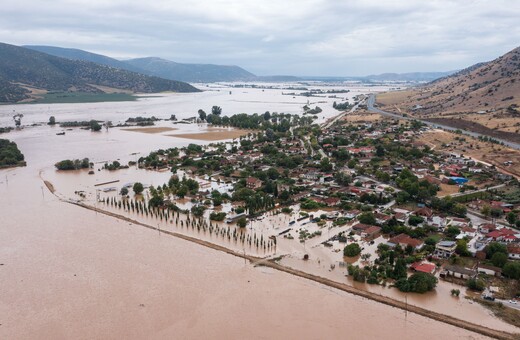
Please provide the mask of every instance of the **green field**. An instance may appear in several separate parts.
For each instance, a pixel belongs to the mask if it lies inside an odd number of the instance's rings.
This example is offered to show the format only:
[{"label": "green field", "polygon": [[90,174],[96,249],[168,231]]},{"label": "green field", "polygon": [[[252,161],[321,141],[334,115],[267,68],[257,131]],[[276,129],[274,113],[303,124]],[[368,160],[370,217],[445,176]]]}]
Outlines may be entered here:
[{"label": "green field", "polygon": [[131,94],[120,93],[102,94],[98,94],[79,92],[69,93],[63,92],[65,93],[51,93],[45,94],[43,98],[40,98],[31,103],[45,104],[60,103],[82,103],[105,102],[133,101],[138,99]]}]

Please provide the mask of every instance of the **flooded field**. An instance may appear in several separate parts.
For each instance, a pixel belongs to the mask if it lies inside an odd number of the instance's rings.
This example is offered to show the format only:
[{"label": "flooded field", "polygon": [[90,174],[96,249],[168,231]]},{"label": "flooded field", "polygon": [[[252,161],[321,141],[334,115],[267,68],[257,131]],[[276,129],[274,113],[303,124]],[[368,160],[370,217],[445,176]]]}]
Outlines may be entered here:
[{"label": "flooded field", "polygon": [[[58,199],[80,199],[74,192],[82,189],[87,192],[86,202],[96,206],[96,184],[117,179],[117,186],[138,180],[150,185],[158,185],[167,181],[171,173],[140,170],[133,168],[115,171],[97,170],[104,162],[118,160],[125,164],[159,148],[179,147],[192,142],[207,145],[208,141],[168,136],[175,133],[198,134],[209,131],[205,125],[175,125],[176,131],[164,129],[145,134],[116,128],[97,133],[78,129],[67,130],[64,136],[55,135],[61,128],[48,126],[30,127],[1,136],[16,142],[26,158],[28,167],[0,170],[0,210],[3,216],[0,229],[0,338],[4,339],[179,338],[296,338],[300,339],[341,338],[435,339],[439,337],[481,339],[480,335],[343,292],[314,282],[262,267],[254,267],[240,258],[70,204]],[[163,113],[165,118],[181,109],[174,106],[165,114],[163,98],[147,98],[142,102],[68,105],[67,109],[52,105],[47,113],[41,105],[29,105],[25,123],[46,121],[50,111],[58,118],[61,109],[69,120],[91,119],[96,107],[107,114],[100,119],[114,119],[109,113],[111,105],[118,105],[122,120],[137,113],[141,104],[151,114]],[[353,285],[344,275],[345,269],[329,270],[330,262],[337,261],[341,254],[330,255],[331,251],[316,246],[321,237],[306,243],[282,239],[276,252],[291,255],[284,259],[285,264]],[[512,331],[516,329],[491,316],[482,307],[449,297],[450,285],[440,284],[434,296],[407,296],[409,302],[501,330]],[[95,175],[88,175],[86,171],[63,173],[55,171],[53,164],[63,159],[86,157],[95,163]],[[202,94],[170,95],[166,97],[191,106],[191,117],[201,105],[196,96],[209,105],[220,105],[225,109],[225,102],[208,103],[223,95],[222,91]],[[283,230],[292,219],[286,215],[269,216],[255,224],[254,230],[265,235]],[[183,234],[209,239],[233,249],[260,256],[274,255],[260,249],[250,248],[184,228]],[[378,287],[361,287],[400,299],[405,297],[394,290]],[[135,214],[128,217],[156,226],[157,220]],[[176,223],[162,222],[161,229],[182,232]],[[282,103],[266,104],[266,110],[285,112]],[[59,197],[52,195],[44,185],[43,179],[53,183]],[[1,120],[7,121],[10,108],[0,107]],[[310,251],[311,261],[300,261],[300,255]],[[162,104],[146,106],[143,102],[155,100]],[[237,92],[254,89],[232,89],[232,97]]]},{"label": "flooded field", "polygon": [[231,115],[239,113],[262,113],[266,111],[296,114],[303,114],[303,105],[308,105],[313,108],[318,105],[323,111],[316,116],[322,121],[340,113],[332,107],[333,102],[352,101],[353,97],[363,93],[388,90],[386,87],[364,87],[359,85],[338,87],[318,86],[306,86],[310,89],[320,89],[325,91],[333,89],[347,89],[351,92],[334,94],[321,94],[317,97],[310,97],[287,95],[282,93],[301,93],[307,91],[302,91],[282,89],[303,85],[291,84],[264,84],[278,87],[271,89],[249,88],[234,88],[229,85],[207,84],[209,85],[196,85],[205,92],[180,94],[174,93],[163,93],[152,96],[144,95],[135,102],[113,102],[70,104],[30,104],[4,105],[0,106],[0,126],[13,125],[12,115],[14,111],[24,114],[23,123],[29,125],[34,123],[47,122],[50,116],[54,116],[58,122],[65,121],[97,119],[103,121],[111,121],[115,124],[122,123],[128,118],[138,116],[149,117],[153,116],[163,119],[168,119],[173,114],[179,119],[189,118],[197,116],[197,110],[202,109],[209,113],[213,105],[221,106],[223,115]]}]

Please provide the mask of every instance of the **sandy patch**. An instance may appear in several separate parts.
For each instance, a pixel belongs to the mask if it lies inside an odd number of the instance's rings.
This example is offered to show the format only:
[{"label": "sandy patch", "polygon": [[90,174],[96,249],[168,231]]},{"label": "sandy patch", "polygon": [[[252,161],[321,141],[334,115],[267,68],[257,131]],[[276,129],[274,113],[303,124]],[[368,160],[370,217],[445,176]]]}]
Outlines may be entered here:
[{"label": "sandy patch", "polygon": [[437,194],[437,196],[441,197],[449,195],[452,195],[459,192],[459,187],[456,185],[450,185],[442,183],[439,185],[440,189]]},{"label": "sandy patch", "polygon": [[[520,150],[516,150],[508,147],[495,144],[482,142],[469,136],[459,135],[439,130],[434,130],[421,135],[419,140],[435,146],[437,151],[452,152],[466,155],[489,164],[492,164],[504,172],[512,174],[516,176],[520,176]],[[511,161],[514,163],[508,167],[503,164],[507,161]],[[455,137],[463,138],[463,141],[456,141]]]},{"label": "sandy patch", "polygon": [[151,134],[160,133],[168,131],[178,130],[177,128],[165,127],[143,127],[139,128],[126,128],[121,130],[128,131],[139,132],[143,133],[147,133]]},{"label": "sandy patch", "polygon": [[356,123],[372,123],[383,119],[383,116],[377,113],[373,113],[358,111],[360,112],[346,114],[342,118],[342,120],[349,122]]},{"label": "sandy patch", "polygon": [[238,129],[234,130],[227,130],[221,129],[219,130],[214,130],[203,132],[198,133],[180,134],[172,134],[167,136],[189,139],[192,139],[209,141],[224,140],[238,138],[242,136],[246,135],[252,131],[246,130],[242,130]]}]

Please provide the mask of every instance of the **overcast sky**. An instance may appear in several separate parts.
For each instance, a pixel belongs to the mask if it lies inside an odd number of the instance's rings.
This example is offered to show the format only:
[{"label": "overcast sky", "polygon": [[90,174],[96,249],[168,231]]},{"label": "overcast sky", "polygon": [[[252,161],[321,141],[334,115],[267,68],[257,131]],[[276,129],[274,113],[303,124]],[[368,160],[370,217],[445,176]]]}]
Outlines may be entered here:
[{"label": "overcast sky", "polygon": [[520,45],[520,0],[310,0],[208,0],[204,1],[184,0],[2,0],[0,12],[0,41],[17,45],[34,44],[78,48],[118,58],[155,56],[180,62],[226,64],[238,65],[258,75],[288,74],[293,75],[324,75],[333,76],[364,75],[388,72],[445,71],[463,68],[478,62],[491,60]]}]

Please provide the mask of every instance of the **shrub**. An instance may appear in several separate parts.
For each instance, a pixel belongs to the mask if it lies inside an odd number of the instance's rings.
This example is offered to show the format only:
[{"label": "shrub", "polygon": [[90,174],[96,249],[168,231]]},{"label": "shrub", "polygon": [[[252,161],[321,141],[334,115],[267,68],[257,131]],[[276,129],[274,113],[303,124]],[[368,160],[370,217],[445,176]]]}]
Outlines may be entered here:
[{"label": "shrub", "polygon": [[359,245],[356,243],[352,243],[346,246],[345,247],[343,252],[345,257],[353,257],[357,256],[361,253],[361,249]]}]

